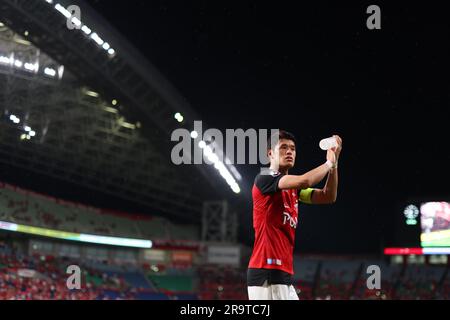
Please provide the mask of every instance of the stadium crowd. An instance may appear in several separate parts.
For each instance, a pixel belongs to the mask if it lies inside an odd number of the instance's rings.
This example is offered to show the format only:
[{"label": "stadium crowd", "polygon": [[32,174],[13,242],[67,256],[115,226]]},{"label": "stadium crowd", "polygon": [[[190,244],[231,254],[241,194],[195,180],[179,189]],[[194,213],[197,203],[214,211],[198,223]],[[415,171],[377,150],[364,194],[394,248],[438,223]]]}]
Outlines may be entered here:
[{"label": "stadium crowd", "polygon": [[[195,268],[181,269],[167,265],[162,274],[156,274],[154,271],[107,266],[97,263],[88,263],[80,265],[82,271],[81,288],[69,290],[67,286],[67,280],[70,275],[66,273],[66,267],[75,263],[67,258],[34,255],[30,256],[17,253],[0,241],[0,300],[79,300],[138,299],[243,300],[247,299],[245,269],[228,266],[206,265]],[[319,270],[318,276],[314,281],[303,281],[300,277],[295,284],[301,300],[357,300],[376,299],[381,300],[400,299],[417,300],[450,299],[450,283],[447,266],[432,266],[420,265],[398,266],[386,270],[386,274],[382,281],[380,290],[367,289],[366,279],[359,268],[344,269],[351,264],[342,263],[341,268]]]}]

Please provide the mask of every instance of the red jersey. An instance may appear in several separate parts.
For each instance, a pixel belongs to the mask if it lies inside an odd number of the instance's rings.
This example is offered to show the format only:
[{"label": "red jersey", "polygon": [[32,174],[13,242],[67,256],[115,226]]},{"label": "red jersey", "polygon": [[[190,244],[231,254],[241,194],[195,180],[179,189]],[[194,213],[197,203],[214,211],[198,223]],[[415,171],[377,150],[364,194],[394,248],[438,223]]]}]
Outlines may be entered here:
[{"label": "red jersey", "polygon": [[[278,189],[278,183],[283,175],[278,172],[273,172],[270,174],[259,174],[256,178],[252,189],[253,205],[253,225],[255,233],[255,238],[253,251],[248,268],[278,269],[293,275],[293,254],[295,238],[295,232],[298,221],[298,213],[299,191],[295,189],[285,190]],[[310,202],[312,188],[307,194],[307,198],[305,202]]]}]

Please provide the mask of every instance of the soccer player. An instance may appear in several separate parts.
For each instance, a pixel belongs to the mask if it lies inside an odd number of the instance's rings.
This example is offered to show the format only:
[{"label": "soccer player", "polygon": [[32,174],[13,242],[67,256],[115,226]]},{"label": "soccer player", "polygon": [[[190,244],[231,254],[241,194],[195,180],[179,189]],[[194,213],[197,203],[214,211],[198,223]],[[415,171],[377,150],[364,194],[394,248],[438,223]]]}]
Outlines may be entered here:
[{"label": "soccer player", "polygon": [[[295,233],[298,221],[298,202],[313,204],[330,204],[335,202],[337,196],[338,174],[337,168],[339,156],[342,148],[342,139],[335,134],[338,146],[327,150],[325,163],[312,170],[301,175],[289,175],[288,171],[294,166],[296,155],[296,141],[294,136],[288,132],[280,130],[277,145],[271,145],[269,138],[268,149],[268,156],[270,160],[270,174],[257,174],[252,190],[253,204],[253,225],[255,233],[255,238],[253,252],[248,266],[247,277],[248,294],[250,300],[299,300],[293,285],[293,256]],[[312,188],[325,178],[327,176],[326,185],[321,189]]]}]

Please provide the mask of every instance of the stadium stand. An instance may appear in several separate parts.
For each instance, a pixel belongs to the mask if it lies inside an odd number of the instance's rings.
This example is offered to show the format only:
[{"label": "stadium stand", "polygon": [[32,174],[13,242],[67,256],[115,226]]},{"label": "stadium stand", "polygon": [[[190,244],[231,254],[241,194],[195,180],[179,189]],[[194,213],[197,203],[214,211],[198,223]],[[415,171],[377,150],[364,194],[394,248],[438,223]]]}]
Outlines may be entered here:
[{"label": "stadium stand", "polygon": [[432,299],[437,296],[437,291],[439,287],[439,284],[444,274],[445,268],[436,266],[409,265],[408,265],[403,275],[400,279],[396,294],[399,299],[404,299],[408,300],[415,299],[427,300]]},{"label": "stadium stand", "polygon": [[[376,260],[369,260],[363,262],[363,271],[360,275],[356,282],[355,288],[352,292],[351,296],[355,299],[374,300],[381,300],[390,299],[393,297],[394,289],[395,284],[401,273],[403,266],[401,265],[390,265],[384,261]],[[381,290],[372,290],[368,288],[366,282],[367,278],[364,273],[370,265],[374,265],[379,266],[382,275],[381,280]]]},{"label": "stadium stand", "polygon": [[[49,255],[29,255],[18,252],[14,247],[0,240],[0,299],[38,300],[45,299],[91,300],[95,299],[106,300],[116,299],[163,300],[171,299],[188,300],[209,300],[213,299],[226,300],[246,300],[247,296],[245,269],[231,266],[202,264],[185,269],[186,273],[168,264],[164,270],[150,271],[140,266],[133,267],[120,265],[113,265],[91,260],[75,261],[66,257],[56,257]],[[296,281],[295,285],[301,300],[390,300],[394,299],[405,300],[438,300],[450,298],[450,280],[448,276],[448,266],[423,264],[389,264],[382,260],[369,260],[340,257],[318,256],[312,258],[296,256],[296,263],[303,263],[297,267]],[[81,290],[69,290],[66,285],[67,275],[65,271],[67,266],[74,263],[79,264],[83,274]],[[382,272],[381,290],[368,289],[366,285],[366,275],[361,271],[371,264],[379,265]]]},{"label": "stadium stand", "polygon": [[147,215],[134,215],[95,208],[57,199],[21,189],[7,184],[0,184],[0,221],[4,221],[44,228],[99,235],[135,238],[137,234],[141,238],[169,240],[173,239],[182,240],[198,240],[199,231],[195,225],[188,225],[178,226],[171,223],[166,219]]},{"label": "stadium stand", "polygon": [[117,266],[107,266],[93,263],[80,265],[83,275],[81,290],[68,290],[66,283],[67,279],[66,268],[72,264],[80,264],[79,261],[71,261],[65,258],[56,258],[49,256],[24,256],[20,254],[14,254],[9,250],[2,249],[0,256],[0,299],[18,299],[25,300],[42,299],[46,300],[50,299],[87,300],[99,299],[103,300],[118,299],[155,299],[156,297],[168,299],[168,295],[158,292],[146,278],[140,270],[129,271]]},{"label": "stadium stand", "polygon": [[[201,246],[198,240],[198,228],[191,225],[176,225],[163,218],[110,211],[61,200],[26,190],[0,182],[0,221],[8,222],[43,228],[121,237],[140,237],[152,239],[159,249],[153,250],[148,259],[136,249],[97,245],[93,246],[64,241],[56,241],[30,237],[28,249],[18,250],[14,244],[14,235],[8,232],[9,242],[0,241],[0,299],[72,299],[83,300],[138,299],[165,300],[169,299],[192,300],[200,299],[247,300],[246,275],[246,261],[242,261],[242,267],[211,264],[205,263],[205,257],[197,256]],[[318,256],[294,256],[295,273],[294,284],[301,300],[388,299],[450,299],[450,280],[448,274],[448,265],[433,265],[426,263],[408,263],[408,258],[401,263],[389,263],[379,258]],[[66,284],[67,276],[65,268],[71,264],[78,264],[83,271],[82,289],[78,290],[68,290]],[[367,288],[365,271],[369,265],[378,265],[382,271],[381,290]]]},{"label": "stadium stand", "polygon": [[228,266],[205,265],[200,267],[198,271],[199,282],[199,298],[202,300],[209,300],[213,299],[222,300],[243,300],[247,299],[246,274],[245,269],[236,268]]},{"label": "stadium stand", "polygon": [[297,292],[300,299],[309,300],[313,299],[313,290],[317,274],[317,270],[320,260],[312,259],[300,259],[298,256],[294,256],[294,269],[295,275],[294,277],[295,285],[298,289]]},{"label": "stadium stand", "polygon": [[346,299],[345,294],[349,293],[356,278],[358,273],[359,261],[345,260],[335,259],[337,260],[330,260],[322,262],[320,273],[320,280],[317,289],[316,297],[320,299]]}]

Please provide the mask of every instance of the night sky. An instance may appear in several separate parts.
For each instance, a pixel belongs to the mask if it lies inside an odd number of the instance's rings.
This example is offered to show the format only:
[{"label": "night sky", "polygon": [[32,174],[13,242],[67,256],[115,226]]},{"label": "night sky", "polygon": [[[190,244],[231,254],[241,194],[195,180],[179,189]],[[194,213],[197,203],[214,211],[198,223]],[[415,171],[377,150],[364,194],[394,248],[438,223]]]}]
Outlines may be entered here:
[{"label": "night sky", "polygon": [[[325,153],[318,148],[319,139],[338,133],[343,139],[343,149],[339,164],[340,177],[337,203],[332,206],[306,206],[300,209],[300,221],[297,233],[297,250],[303,252],[375,253],[391,241],[395,233],[394,216],[400,214],[395,207],[410,198],[428,196],[439,200],[450,199],[448,184],[450,158],[448,132],[450,33],[448,14],[444,7],[425,4],[414,6],[407,2],[394,6],[382,3],[367,3],[353,6],[339,2],[293,5],[298,2],[224,1],[130,1],[91,0],[92,6],[134,44],[172,83],[198,112],[207,126],[221,129],[278,128],[290,131],[298,137],[296,168],[291,173],[301,173],[325,162]],[[371,4],[377,4],[381,7],[382,30],[368,30],[366,26],[366,7]],[[251,199],[245,199],[241,215],[241,238],[251,242]],[[238,165],[238,169],[251,183],[260,166]]]}]

